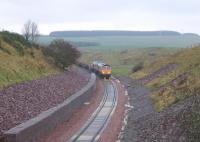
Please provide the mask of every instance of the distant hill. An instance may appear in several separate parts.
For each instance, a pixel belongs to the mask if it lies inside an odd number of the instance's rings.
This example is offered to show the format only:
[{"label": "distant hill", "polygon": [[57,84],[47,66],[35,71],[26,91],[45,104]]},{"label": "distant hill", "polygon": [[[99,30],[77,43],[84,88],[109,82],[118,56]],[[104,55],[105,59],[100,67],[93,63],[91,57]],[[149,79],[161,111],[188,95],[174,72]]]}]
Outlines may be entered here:
[{"label": "distant hill", "polygon": [[191,36],[200,36],[198,34],[192,33],[185,33],[182,35]]},{"label": "distant hill", "polygon": [[[95,36],[175,36],[184,35],[184,34],[174,31],[123,31],[107,30],[95,30],[93,31],[54,31],[50,33],[50,36],[59,37],[78,37]],[[191,35],[193,33],[187,33]],[[198,34],[194,34],[192,35],[196,35]]]}]

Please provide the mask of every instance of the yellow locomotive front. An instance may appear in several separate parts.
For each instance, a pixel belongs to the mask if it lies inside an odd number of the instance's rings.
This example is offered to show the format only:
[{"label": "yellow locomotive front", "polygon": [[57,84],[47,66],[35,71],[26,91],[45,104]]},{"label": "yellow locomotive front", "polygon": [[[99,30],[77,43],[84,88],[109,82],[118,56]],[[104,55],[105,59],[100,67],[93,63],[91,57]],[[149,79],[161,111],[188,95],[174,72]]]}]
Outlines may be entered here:
[{"label": "yellow locomotive front", "polygon": [[109,79],[111,76],[111,71],[112,73],[111,68],[109,65],[106,64],[102,66],[101,70],[101,74],[103,78]]},{"label": "yellow locomotive front", "polygon": [[99,76],[103,78],[109,79],[111,76],[112,71],[110,65],[104,63],[100,61],[95,61],[90,65],[90,69],[93,73],[94,72]]}]

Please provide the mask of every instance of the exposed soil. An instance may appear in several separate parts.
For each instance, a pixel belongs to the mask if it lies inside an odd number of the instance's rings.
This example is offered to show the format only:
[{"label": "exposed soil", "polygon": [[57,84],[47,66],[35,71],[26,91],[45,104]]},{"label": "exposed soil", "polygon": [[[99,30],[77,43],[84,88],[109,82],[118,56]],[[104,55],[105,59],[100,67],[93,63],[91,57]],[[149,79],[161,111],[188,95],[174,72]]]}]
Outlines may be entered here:
[{"label": "exposed soil", "polygon": [[90,77],[90,74],[83,70],[76,67],[74,67],[71,71],[67,71],[63,73],[46,77],[32,81],[28,82],[24,82],[16,85],[11,86],[5,89],[0,91],[0,139],[3,135],[3,132],[36,116],[42,112],[61,103],[68,97],[76,92],[85,85],[86,85]]},{"label": "exposed soil", "polygon": [[102,99],[104,92],[104,85],[103,80],[97,79],[97,85],[96,90],[93,94],[91,99],[88,105],[86,105],[81,108],[71,116],[71,118],[58,126],[47,136],[41,139],[41,142],[65,142],[69,140],[85,123],[96,109],[100,103]]},{"label": "exposed soil", "polygon": [[157,71],[143,78],[138,80],[138,83],[145,84],[159,77],[160,76],[167,74],[169,72],[174,70],[178,67],[180,66],[177,64],[169,64],[161,68]]}]

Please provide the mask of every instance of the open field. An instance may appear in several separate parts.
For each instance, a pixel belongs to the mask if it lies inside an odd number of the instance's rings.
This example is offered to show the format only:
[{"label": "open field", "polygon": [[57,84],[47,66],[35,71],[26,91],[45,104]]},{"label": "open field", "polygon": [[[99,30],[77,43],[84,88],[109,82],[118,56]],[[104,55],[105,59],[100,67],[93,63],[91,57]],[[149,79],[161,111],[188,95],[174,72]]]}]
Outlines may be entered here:
[{"label": "open field", "polygon": [[[90,63],[94,60],[101,60],[111,65],[113,69],[113,75],[128,75],[131,73],[131,69],[136,65],[140,63],[145,64],[151,63],[166,56],[170,55],[174,53],[181,48],[187,47],[191,47],[193,45],[200,43],[200,37],[192,35],[182,35],[180,36],[99,36],[77,37],[63,37],[64,40],[71,42],[81,50],[83,54],[80,60],[81,61],[86,63]],[[43,36],[39,36],[38,42],[42,44],[49,44],[53,40],[61,37]]]},{"label": "open field", "polygon": [[100,60],[105,62],[111,65],[112,66],[112,70],[114,75],[123,75],[127,76],[131,74],[131,72],[132,68],[138,64],[148,64],[153,62],[164,57],[171,55],[181,49],[177,48],[132,48],[134,49],[129,49],[105,50],[82,50],[82,56],[80,59],[80,61],[88,64],[95,60]]},{"label": "open field", "polygon": [[[200,43],[200,36],[186,35],[182,35],[180,36],[98,36],[78,37],[62,37],[65,41],[73,42],[76,46],[81,47],[87,49],[123,49],[138,48],[157,47],[162,47],[175,48],[173,47],[180,48],[190,47],[193,45]],[[43,44],[49,44],[52,40],[60,38],[61,37],[44,36],[40,36],[38,39],[38,43]]]},{"label": "open field", "polygon": [[[199,87],[200,77],[199,61],[200,59],[199,46],[191,48],[178,48],[180,47],[187,42],[188,44],[195,41],[190,37],[183,37],[161,37],[165,39],[164,41],[161,40],[157,42],[160,43],[166,41],[171,38],[173,39],[168,40],[168,44],[162,44],[161,46],[166,48],[163,48],[147,46],[145,41],[143,45],[140,42],[140,46],[134,46],[127,48],[125,48],[129,46],[107,46],[107,48],[102,47],[100,48],[94,47],[80,48],[83,54],[80,60],[81,62],[90,63],[94,60],[101,60],[111,65],[112,66],[113,74],[117,76],[120,75],[130,76],[134,79],[138,79],[148,75],[169,64],[179,64],[180,66],[179,68],[165,75],[159,77],[145,85],[152,90],[156,90],[161,87],[166,85],[166,89],[162,92],[156,92],[152,95],[152,99],[154,103],[156,109],[159,111],[175,103],[180,100],[184,99],[193,94],[192,92]],[[188,73],[190,74],[187,79],[183,81],[183,84],[175,86],[171,85],[169,82],[175,78],[184,73]],[[135,73],[132,73],[132,68],[138,65],[143,63],[144,69]],[[155,39],[151,40],[153,46],[157,39],[162,38],[160,37],[154,37]],[[171,41],[177,42],[176,43],[176,48],[170,48],[173,42]],[[131,45],[131,42],[123,43],[127,45]],[[196,42],[200,41],[197,36]],[[146,49],[141,47],[146,45]],[[134,37],[126,38],[131,41],[130,39]],[[151,37],[147,42],[150,42]],[[97,38],[96,36],[92,38]],[[143,37],[144,39],[148,37]],[[177,45],[182,45],[178,47]],[[185,41],[182,40],[185,38]]]}]

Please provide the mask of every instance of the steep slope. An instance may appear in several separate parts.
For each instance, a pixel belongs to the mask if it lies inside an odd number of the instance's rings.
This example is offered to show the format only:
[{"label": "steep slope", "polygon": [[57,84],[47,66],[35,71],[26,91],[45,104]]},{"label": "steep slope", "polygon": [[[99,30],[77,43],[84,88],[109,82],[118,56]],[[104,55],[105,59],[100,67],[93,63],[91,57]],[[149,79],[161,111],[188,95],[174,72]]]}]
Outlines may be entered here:
[{"label": "steep slope", "polygon": [[58,68],[54,66],[50,60],[50,58],[49,62],[45,56],[44,57],[41,50],[35,46],[31,46],[28,42],[26,42],[22,36],[14,33],[4,32],[0,32],[0,88],[6,87],[6,86],[23,81],[35,79],[44,76],[52,74],[59,72]]},{"label": "steep slope", "polygon": [[[200,131],[200,116],[199,112],[200,106],[200,52],[200,46],[191,48],[185,49],[175,54],[153,63],[147,65],[141,70],[131,75],[131,77],[138,80],[130,83],[129,89],[130,103],[133,107],[129,113],[127,125],[125,129],[125,134],[121,142],[129,142],[152,141],[175,142],[179,141],[184,142],[195,142],[199,141]],[[150,106],[146,107],[145,99],[152,100],[154,105],[157,111],[149,111]],[[143,97],[144,92],[141,93],[141,88],[145,88],[143,84],[151,90],[147,96]],[[141,112],[142,117],[136,112]]]},{"label": "steep slope", "polygon": [[140,79],[151,74],[155,72],[161,68],[166,66],[170,64],[175,64],[179,65],[176,69],[164,75],[162,75],[153,80],[152,80],[145,85],[150,88],[155,91],[154,92],[152,96],[153,101],[157,110],[161,110],[166,107],[180,100],[182,100],[194,94],[193,92],[194,92],[200,88],[200,46],[196,46],[196,47],[184,49],[181,51],[173,55],[148,65],[143,69],[131,75],[132,78],[136,79]]}]

